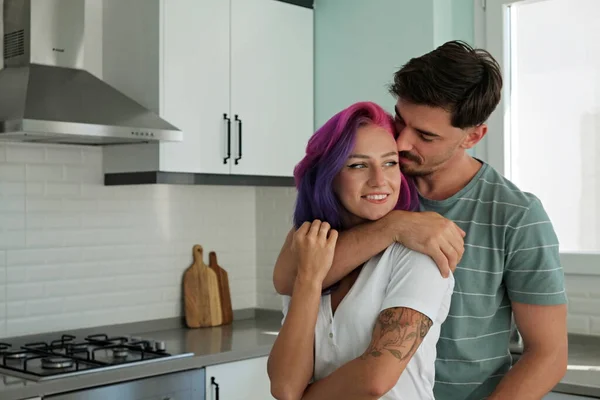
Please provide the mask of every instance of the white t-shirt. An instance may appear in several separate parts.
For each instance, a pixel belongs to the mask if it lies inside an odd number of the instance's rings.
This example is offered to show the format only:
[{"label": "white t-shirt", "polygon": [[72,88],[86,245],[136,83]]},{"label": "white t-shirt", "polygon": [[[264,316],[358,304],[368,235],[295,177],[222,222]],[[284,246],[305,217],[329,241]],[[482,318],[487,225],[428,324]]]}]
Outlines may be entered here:
[{"label": "white t-shirt", "polygon": [[[435,374],[436,344],[439,338],[441,324],[447,317],[454,285],[454,277],[443,278],[434,262],[429,256],[410,250],[396,242],[378,255],[370,259],[363,267],[356,281],[339,305],[333,316],[331,305],[331,295],[326,295],[321,298],[315,332],[315,354],[314,379],[318,380],[327,376],[343,365],[364,353],[370,343],[374,325],[381,311],[393,307],[404,307],[414,309],[429,317],[434,322],[425,338],[401,375],[396,385],[380,399],[391,400],[434,399],[433,390]],[[287,313],[291,297],[283,295],[283,308],[284,320]]]}]

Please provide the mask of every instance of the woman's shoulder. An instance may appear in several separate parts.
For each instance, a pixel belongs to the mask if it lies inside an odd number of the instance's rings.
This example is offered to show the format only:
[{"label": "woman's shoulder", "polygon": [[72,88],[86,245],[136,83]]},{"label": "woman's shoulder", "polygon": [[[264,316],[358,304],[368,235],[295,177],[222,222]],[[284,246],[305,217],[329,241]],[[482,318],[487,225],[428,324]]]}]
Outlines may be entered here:
[{"label": "woman's shoulder", "polygon": [[431,264],[436,265],[432,258],[425,254],[411,249],[407,247],[400,243],[395,242],[386,249],[383,254],[388,258],[395,261],[400,262],[406,262],[427,264]]},{"label": "woman's shoulder", "polygon": [[[384,251],[380,261],[389,265],[392,270],[400,270],[407,271],[417,270],[424,274],[433,278],[438,277],[443,278],[438,267],[434,260],[429,256],[423,253],[411,249],[399,243],[393,243]],[[454,280],[452,272],[448,278],[450,279],[442,278],[453,284]]]}]

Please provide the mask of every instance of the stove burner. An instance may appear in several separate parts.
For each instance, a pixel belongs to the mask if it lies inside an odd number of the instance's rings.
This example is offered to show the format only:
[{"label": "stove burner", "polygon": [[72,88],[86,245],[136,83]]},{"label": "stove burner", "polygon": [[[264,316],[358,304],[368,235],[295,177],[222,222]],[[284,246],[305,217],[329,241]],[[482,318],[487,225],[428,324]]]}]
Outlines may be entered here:
[{"label": "stove burner", "polygon": [[123,347],[114,347],[116,348],[112,348],[113,353],[113,357],[118,358],[125,358],[129,355],[129,351],[127,348]]},{"label": "stove burner", "polygon": [[70,353],[80,352],[84,352],[87,351],[88,347],[88,344],[86,343],[78,343],[76,344],[68,344],[67,347],[67,351]]},{"label": "stove burner", "polygon": [[9,344],[0,342],[0,354],[2,354],[9,350],[12,346]]},{"label": "stove burner", "polygon": [[61,369],[68,368],[72,367],[74,363],[73,359],[61,357],[49,357],[41,359],[41,364],[42,368],[47,369]]},{"label": "stove burner", "polygon": [[31,353],[24,351],[20,352],[18,352],[7,354],[4,355],[4,359],[7,360],[18,360],[26,358]]},{"label": "stove burner", "polygon": [[[63,347],[72,345],[76,337],[72,335],[69,335],[63,334],[60,339],[51,341],[49,347],[52,349],[58,349],[63,348]],[[32,347],[31,343],[25,347]],[[42,343],[41,342],[38,346],[42,345]]]}]

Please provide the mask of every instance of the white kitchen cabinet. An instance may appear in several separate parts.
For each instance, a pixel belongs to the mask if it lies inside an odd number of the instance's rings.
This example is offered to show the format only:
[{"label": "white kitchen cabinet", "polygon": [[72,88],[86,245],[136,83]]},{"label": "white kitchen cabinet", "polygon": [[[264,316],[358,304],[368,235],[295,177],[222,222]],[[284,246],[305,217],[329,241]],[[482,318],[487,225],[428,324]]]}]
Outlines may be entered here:
[{"label": "white kitchen cabinet", "polygon": [[183,142],[105,147],[104,155],[105,173],[156,171],[227,175],[292,176],[294,165],[301,159],[307,142],[313,131],[313,10],[275,0],[105,0],[103,20],[103,79],[152,110],[183,131]]},{"label": "white kitchen cabinet", "polygon": [[215,365],[206,367],[205,380],[206,378],[206,400],[261,400],[274,399],[270,393],[270,383],[267,372],[267,362],[268,356],[255,358]]},{"label": "white kitchen cabinet", "polygon": [[161,116],[182,130],[184,138],[182,142],[161,144],[159,169],[163,171],[179,172],[230,173],[230,163],[224,163],[226,137],[227,133],[224,114],[230,114],[229,26],[230,8],[229,1],[213,0],[179,0],[161,2],[162,46],[162,99]]},{"label": "white kitchen cabinet", "polygon": [[303,156],[307,142],[313,131],[313,10],[271,0],[231,0],[232,11],[231,22],[231,94],[232,113],[242,119],[243,132],[241,145],[237,142],[238,136],[236,131],[236,152],[242,149],[242,158],[237,165],[233,163],[232,172],[236,174],[255,175],[292,175],[293,168]]}]

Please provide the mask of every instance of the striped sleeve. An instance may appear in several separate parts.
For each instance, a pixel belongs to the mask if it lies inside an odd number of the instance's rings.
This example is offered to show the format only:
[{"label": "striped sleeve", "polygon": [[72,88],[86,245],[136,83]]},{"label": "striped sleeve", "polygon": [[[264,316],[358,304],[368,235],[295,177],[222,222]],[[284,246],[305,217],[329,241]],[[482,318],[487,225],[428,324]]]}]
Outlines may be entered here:
[{"label": "striped sleeve", "polygon": [[559,257],[559,242],[551,222],[540,200],[535,198],[511,231],[507,231],[506,244],[506,261],[504,273],[504,278],[510,300],[516,302],[540,305],[550,305],[563,304],[567,302],[564,281],[564,274]]}]

